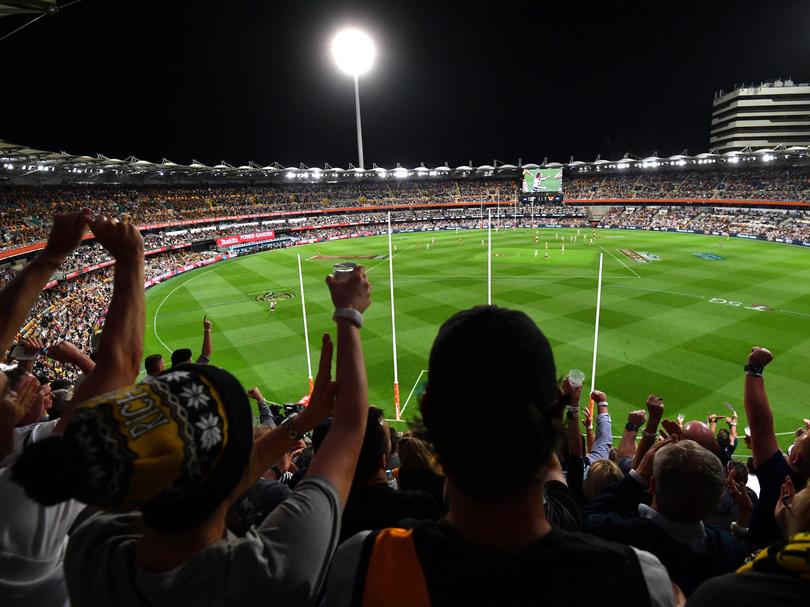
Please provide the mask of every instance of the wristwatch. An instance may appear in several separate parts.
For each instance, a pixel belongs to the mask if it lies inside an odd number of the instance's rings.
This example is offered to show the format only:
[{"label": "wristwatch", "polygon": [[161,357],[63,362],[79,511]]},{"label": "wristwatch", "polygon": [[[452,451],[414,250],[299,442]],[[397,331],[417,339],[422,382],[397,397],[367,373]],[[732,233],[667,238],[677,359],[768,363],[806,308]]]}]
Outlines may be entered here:
[{"label": "wristwatch", "polygon": [[300,440],[303,436],[294,426],[292,417],[287,417],[281,424],[280,426],[288,435],[292,440]]},{"label": "wristwatch", "polygon": [[333,315],[333,320],[337,320],[339,318],[347,319],[358,328],[363,327],[364,318],[362,313],[352,308],[336,308]]},{"label": "wristwatch", "polygon": [[634,424],[630,422],[626,422],[628,423],[625,426],[625,430],[633,432],[637,432],[640,428],[640,424]]},{"label": "wristwatch", "polygon": [[744,365],[745,375],[751,376],[762,377],[764,369],[764,365],[753,363]]}]

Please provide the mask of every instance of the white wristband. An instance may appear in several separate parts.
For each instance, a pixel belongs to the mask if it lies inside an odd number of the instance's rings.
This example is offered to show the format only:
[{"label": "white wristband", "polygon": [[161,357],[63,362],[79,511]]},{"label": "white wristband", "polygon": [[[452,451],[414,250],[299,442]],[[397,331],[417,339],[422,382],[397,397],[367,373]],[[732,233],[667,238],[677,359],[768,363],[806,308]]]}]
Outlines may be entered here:
[{"label": "white wristband", "polygon": [[363,315],[359,311],[349,308],[336,308],[333,315],[333,321],[342,318],[347,319],[359,329],[363,326],[364,319]]}]

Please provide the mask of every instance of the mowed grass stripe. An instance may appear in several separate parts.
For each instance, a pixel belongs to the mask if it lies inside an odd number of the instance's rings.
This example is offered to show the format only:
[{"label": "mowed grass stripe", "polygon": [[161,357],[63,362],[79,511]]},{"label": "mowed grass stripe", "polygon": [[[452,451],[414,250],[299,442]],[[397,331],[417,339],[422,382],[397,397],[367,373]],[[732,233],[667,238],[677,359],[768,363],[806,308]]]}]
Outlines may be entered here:
[{"label": "mowed grass stripe", "polygon": [[[751,345],[767,345],[778,357],[768,371],[768,388],[780,432],[789,430],[810,412],[800,401],[809,384],[803,373],[810,362],[810,319],[798,314],[810,314],[810,250],[770,243],[681,234],[600,230],[599,244],[615,256],[605,255],[602,321],[597,375],[599,386],[609,394],[615,427],[620,427],[630,409],[640,408],[650,391],[665,395],[669,413],[703,419],[708,412],[722,412],[722,401],[732,402],[742,416],[742,364]],[[161,306],[157,324],[160,337],[171,347],[200,348],[202,315],[208,312],[215,324],[215,362],[234,372],[247,385],[258,384],[273,401],[297,400],[306,390],[306,367],[297,275],[297,253],[305,260],[315,254],[345,256],[388,254],[385,236],[323,243],[245,257],[173,279],[148,291],[147,351],[162,351],[150,328],[155,309],[180,281],[211,271],[175,291]],[[575,230],[544,230],[551,259],[544,261],[545,242],[533,243],[534,230],[493,231],[493,294],[495,304],[522,309],[538,323],[554,346],[559,375],[574,367],[590,372],[599,248],[586,244],[591,231],[582,229],[576,245],[566,240]],[[401,392],[406,394],[427,363],[430,346],[441,323],[456,311],[484,303],[486,296],[486,250],[479,244],[486,231],[395,234],[395,283]],[[387,417],[393,417],[393,405],[388,262],[382,258],[357,260],[371,270],[375,304],[368,310],[363,334],[372,401],[385,408]],[[317,362],[322,331],[333,331],[332,306],[323,278],[336,260],[302,261],[314,366]],[[292,290],[297,298],[280,302],[273,316],[254,294],[279,287]],[[655,253],[662,261],[637,265],[618,251],[623,248]],[[707,261],[692,255],[698,251],[723,256],[723,261]],[[761,312],[745,309],[755,303],[773,307],[773,311]],[[405,417],[419,413],[417,403],[410,403]],[[564,255],[553,233],[566,237]],[[709,302],[713,299],[741,302],[741,306]]]}]

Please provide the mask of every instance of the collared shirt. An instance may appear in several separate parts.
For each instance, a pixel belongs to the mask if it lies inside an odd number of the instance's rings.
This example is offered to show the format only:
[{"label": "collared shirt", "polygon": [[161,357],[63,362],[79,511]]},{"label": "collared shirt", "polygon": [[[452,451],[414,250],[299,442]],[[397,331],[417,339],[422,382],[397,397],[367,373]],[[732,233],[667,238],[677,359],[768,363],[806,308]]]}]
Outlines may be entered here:
[{"label": "collared shirt", "polygon": [[703,523],[699,522],[694,524],[676,522],[669,519],[656,510],[649,506],[643,503],[638,505],[638,510],[640,517],[651,520],[657,524],[661,529],[676,541],[686,545],[695,550],[703,550],[706,546],[706,532]]}]

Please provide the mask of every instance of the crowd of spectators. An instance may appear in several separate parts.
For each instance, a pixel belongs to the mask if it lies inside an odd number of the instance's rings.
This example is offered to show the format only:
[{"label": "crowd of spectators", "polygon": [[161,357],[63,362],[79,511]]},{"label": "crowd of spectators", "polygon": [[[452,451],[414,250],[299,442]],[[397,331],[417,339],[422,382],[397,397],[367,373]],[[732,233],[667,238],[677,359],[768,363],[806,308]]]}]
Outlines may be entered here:
[{"label": "crowd of spectators", "polygon": [[[79,276],[74,279],[59,282],[51,288],[43,290],[32,307],[17,337],[16,342],[34,339],[47,344],[55,344],[66,340],[86,352],[95,352],[96,340],[103,327],[112,292],[114,267],[108,266]],[[144,273],[147,281],[211,257],[215,253],[184,250],[146,257]],[[75,380],[78,375],[77,369],[46,358],[39,362],[37,369],[53,378]],[[7,284],[17,275],[13,272],[5,271],[0,286]]]},{"label": "crowd of spectators", "polygon": [[772,168],[746,168],[723,170],[689,170],[658,172],[647,170],[617,175],[575,174],[564,182],[564,194],[567,199],[585,200],[604,199],[726,199],[786,201],[810,201],[810,167]]},{"label": "crowd of spectators", "polygon": [[[186,223],[214,218],[369,206],[418,204],[423,205],[460,202],[512,202],[519,196],[520,184],[516,179],[401,180],[379,179],[369,181],[330,183],[288,183],[257,186],[181,187],[130,187],[56,188],[6,187],[0,189],[0,248],[9,248],[42,240],[49,230],[49,218],[53,213],[88,208],[114,216],[126,217],[140,226],[168,223]],[[623,199],[759,199],[777,201],[810,201],[810,169],[800,167],[751,169],[747,167],[734,170],[643,171],[618,175],[573,173],[565,177],[563,189],[564,198],[579,200]]]},{"label": "crowd of spectators", "polygon": [[[732,599],[736,605],[803,604],[809,595],[810,515],[810,420],[805,420],[787,454],[780,451],[763,378],[769,365],[781,365],[765,347],[739,353],[744,390],[739,395],[747,425],[741,436],[753,452],[747,463],[735,459],[740,418],[735,408],[699,420],[667,419],[664,397],[651,393],[644,407],[614,421],[607,394],[597,389],[582,395],[581,379],[558,376],[551,344],[534,322],[522,312],[487,306],[461,311],[443,323],[430,351],[427,388],[420,399],[420,421],[404,434],[391,430],[381,409],[370,406],[361,334],[372,291],[362,266],[343,277],[326,277],[335,311],[336,339],[323,335],[317,376],[306,407],[279,407],[217,365],[208,319],[200,357],[186,349],[173,352],[169,366],[158,356],[143,357],[145,319],[144,282],[179,259],[168,255],[144,261],[144,239],[133,225],[79,212],[58,217],[45,249],[0,288],[0,348],[6,350],[36,309],[41,290],[79,244],[86,226],[115,261],[96,300],[79,300],[105,312],[105,325],[95,344],[83,341],[81,321],[68,312],[59,318],[60,327],[31,340],[0,377],[0,598],[3,606],[32,605],[285,604],[388,605],[524,604],[536,596],[551,604],[592,605],[596,590],[602,603],[628,605],[712,605]],[[58,378],[38,364],[43,357],[77,369],[79,380]],[[60,283],[51,304],[77,297],[82,282]],[[618,441],[613,441],[614,423],[624,424]],[[248,399],[255,400],[260,416],[255,421]],[[149,376],[136,383],[143,362]]]},{"label": "crowd of spectators", "polygon": [[803,210],[789,210],[716,207],[672,206],[624,206],[613,206],[600,220],[600,227],[620,226],[624,227],[633,226],[649,229],[687,229],[725,234],[740,234],[772,240],[778,239],[790,241],[810,241],[810,212]]}]

